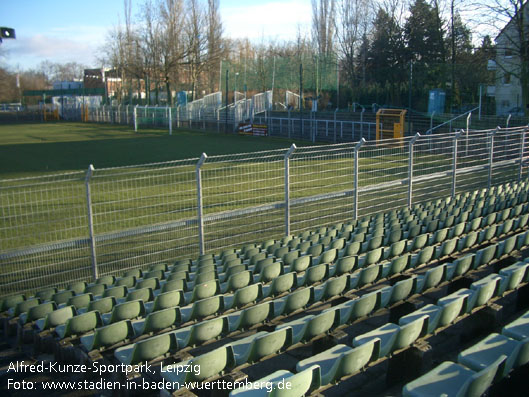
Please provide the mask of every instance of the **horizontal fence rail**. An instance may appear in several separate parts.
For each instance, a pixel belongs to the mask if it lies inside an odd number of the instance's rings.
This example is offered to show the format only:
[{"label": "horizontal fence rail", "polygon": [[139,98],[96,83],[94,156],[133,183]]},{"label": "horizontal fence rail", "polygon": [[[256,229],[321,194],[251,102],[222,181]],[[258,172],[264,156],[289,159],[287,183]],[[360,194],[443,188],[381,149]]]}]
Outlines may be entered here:
[{"label": "horizontal fence rail", "polygon": [[272,239],[381,212],[526,178],[527,132],[526,127],[413,136],[394,140],[356,142],[268,151],[196,158],[186,160],[116,168],[98,169],[39,177],[0,181],[0,295],[34,290],[50,285],[66,286],[70,282],[95,278],[161,262],[169,262],[181,258],[196,258],[199,253],[218,252],[222,249]]}]

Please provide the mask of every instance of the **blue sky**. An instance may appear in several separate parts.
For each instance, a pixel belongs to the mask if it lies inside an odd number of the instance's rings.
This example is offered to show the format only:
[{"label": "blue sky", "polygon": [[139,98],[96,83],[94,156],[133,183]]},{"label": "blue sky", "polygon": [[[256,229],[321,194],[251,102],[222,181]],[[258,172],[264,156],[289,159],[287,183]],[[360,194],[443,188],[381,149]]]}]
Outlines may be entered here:
[{"label": "blue sky", "polygon": [[[17,40],[6,40],[1,44],[3,56],[0,60],[0,64],[12,70],[23,70],[33,68],[40,62],[47,59],[53,62],[65,62],[74,61],[94,67],[100,66],[98,61],[99,51],[109,30],[123,20],[123,0],[92,0],[88,1],[70,0],[0,0],[0,26],[16,28]],[[247,37],[253,41],[266,40],[287,40],[295,38],[298,27],[305,31],[310,30],[311,10],[311,0],[220,0],[220,10],[226,35],[235,38]],[[142,0],[132,0],[133,8],[132,16],[137,13]]]}]

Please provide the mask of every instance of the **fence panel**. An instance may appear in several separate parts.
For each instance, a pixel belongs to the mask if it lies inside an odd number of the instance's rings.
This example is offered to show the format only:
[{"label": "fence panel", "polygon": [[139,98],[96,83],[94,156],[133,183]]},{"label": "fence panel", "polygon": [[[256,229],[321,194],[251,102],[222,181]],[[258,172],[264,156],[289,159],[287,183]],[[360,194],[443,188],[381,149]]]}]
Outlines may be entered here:
[{"label": "fence panel", "polygon": [[178,258],[196,256],[198,251],[197,212],[195,165],[198,159],[187,160],[132,167],[95,170],[91,184],[94,225],[99,275],[115,274],[124,270],[164,261],[173,261]]},{"label": "fence panel", "polygon": [[284,158],[287,149],[270,151],[209,157],[202,167],[202,188],[205,238],[205,252],[216,252],[225,247],[238,246],[243,243],[256,241],[261,242],[269,238],[281,236],[284,231]]},{"label": "fence panel", "polygon": [[[201,166],[201,218],[199,214],[197,159],[116,168],[98,169],[88,174],[84,171],[23,179],[0,181],[0,295],[35,290],[51,284],[64,288],[69,282],[93,279],[92,264],[96,262],[98,275],[119,274],[125,270],[180,258],[197,258],[201,241],[206,252],[218,252],[225,248],[282,237],[289,229],[292,234],[406,206],[411,193],[411,205],[463,192],[484,188],[527,177],[527,164],[521,162],[529,152],[525,128],[462,132],[458,134],[430,135],[377,142],[347,143],[208,157]],[[329,127],[323,122],[305,119],[304,132],[306,137],[312,133],[325,134]],[[203,226],[203,241],[199,240],[199,225]],[[92,249],[96,261],[92,262]]]},{"label": "fence panel", "polygon": [[91,277],[90,247],[88,237],[88,222],[85,185],[85,172],[72,172],[41,177],[7,180],[0,181],[0,295],[32,290],[47,285],[57,285],[63,287],[73,280]]},{"label": "fence panel", "polygon": [[425,202],[434,198],[445,197],[450,196],[452,192],[453,162],[454,138],[456,134],[445,134],[443,135],[434,135],[422,136],[414,143],[413,190],[412,195],[413,203]]},{"label": "fence panel", "polygon": [[353,209],[352,190],[354,186],[354,145],[349,144],[298,148],[291,157],[290,164],[291,176],[290,180],[291,200],[291,229],[294,234],[305,230],[353,219]]},{"label": "fence panel", "polygon": [[388,140],[383,143],[368,142],[359,150],[359,172],[358,217],[369,215],[390,209],[407,206],[408,147],[409,137],[401,140]]}]

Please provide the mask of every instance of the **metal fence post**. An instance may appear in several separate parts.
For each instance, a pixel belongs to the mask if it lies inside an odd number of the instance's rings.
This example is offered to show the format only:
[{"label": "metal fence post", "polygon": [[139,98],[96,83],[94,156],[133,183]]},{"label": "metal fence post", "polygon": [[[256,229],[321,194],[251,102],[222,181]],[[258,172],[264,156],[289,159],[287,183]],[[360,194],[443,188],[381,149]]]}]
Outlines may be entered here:
[{"label": "metal fence post", "polygon": [[358,217],[358,188],[359,190],[358,181],[358,169],[359,161],[358,156],[360,149],[366,141],[362,136],[359,142],[355,145],[354,150],[354,180],[353,203],[353,220],[356,220]]},{"label": "metal fence post", "polygon": [[172,135],[172,108],[170,107],[168,107],[168,117],[169,131],[169,135]]},{"label": "metal fence post", "polygon": [[518,181],[520,182],[522,178],[523,172],[523,160],[525,144],[525,140],[527,128],[526,128],[520,133],[522,134],[521,139],[520,155],[519,162],[519,170]]},{"label": "metal fence post", "polygon": [[290,235],[290,171],[289,160],[292,155],[297,147],[293,143],[285,155],[284,159],[285,175],[284,187],[285,197],[285,234],[286,236]]},{"label": "metal fence post", "polygon": [[206,152],[202,154],[196,166],[197,195],[197,203],[198,225],[199,247],[199,252],[202,256],[205,252],[204,235],[203,212],[203,203],[202,186],[201,167],[205,162],[207,158]]},{"label": "metal fence post", "polygon": [[93,174],[95,170],[91,163],[87,171],[85,181],[86,190],[87,208],[88,221],[89,231],[89,239],[91,255],[92,269],[92,274],[94,281],[98,278],[97,258],[96,253],[96,244],[94,232],[93,217],[93,213],[90,182]]},{"label": "metal fence post", "polygon": [[491,131],[490,135],[489,156],[488,178],[488,180],[487,184],[489,190],[490,189],[492,184],[492,176],[493,162],[494,142],[494,137],[496,133],[500,128],[498,126],[497,129],[492,131]]},{"label": "metal fence post", "polygon": [[456,133],[454,137],[453,150],[453,163],[452,176],[452,180],[451,197],[454,198],[456,194],[456,188],[457,166],[457,157],[458,145],[458,141],[463,131],[462,129],[461,131]]},{"label": "metal fence post", "polygon": [[138,129],[137,116],[137,104],[134,108],[133,116],[134,124],[134,129],[136,133]]},{"label": "metal fence post", "polygon": [[409,143],[408,167],[408,208],[411,208],[412,204],[413,184],[413,159],[414,155],[413,151],[413,147],[415,143],[421,135],[417,132],[416,134],[411,140]]}]

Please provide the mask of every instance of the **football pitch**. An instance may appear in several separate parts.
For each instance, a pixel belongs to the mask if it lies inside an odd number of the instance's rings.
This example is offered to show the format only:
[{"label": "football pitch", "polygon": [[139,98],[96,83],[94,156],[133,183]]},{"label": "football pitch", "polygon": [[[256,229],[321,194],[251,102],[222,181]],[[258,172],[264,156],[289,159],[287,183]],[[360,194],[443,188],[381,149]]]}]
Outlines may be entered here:
[{"label": "football pitch", "polygon": [[126,166],[199,157],[204,152],[211,155],[239,153],[287,148],[293,143],[286,139],[271,137],[256,137],[231,134],[184,130],[177,130],[170,136],[167,131],[147,129],[135,133],[132,127],[100,124],[59,122],[60,123],[41,123],[0,125],[0,178],[5,179],[42,175],[50,172],[84,170],[92,163],[96,169],[111,167]]}]

